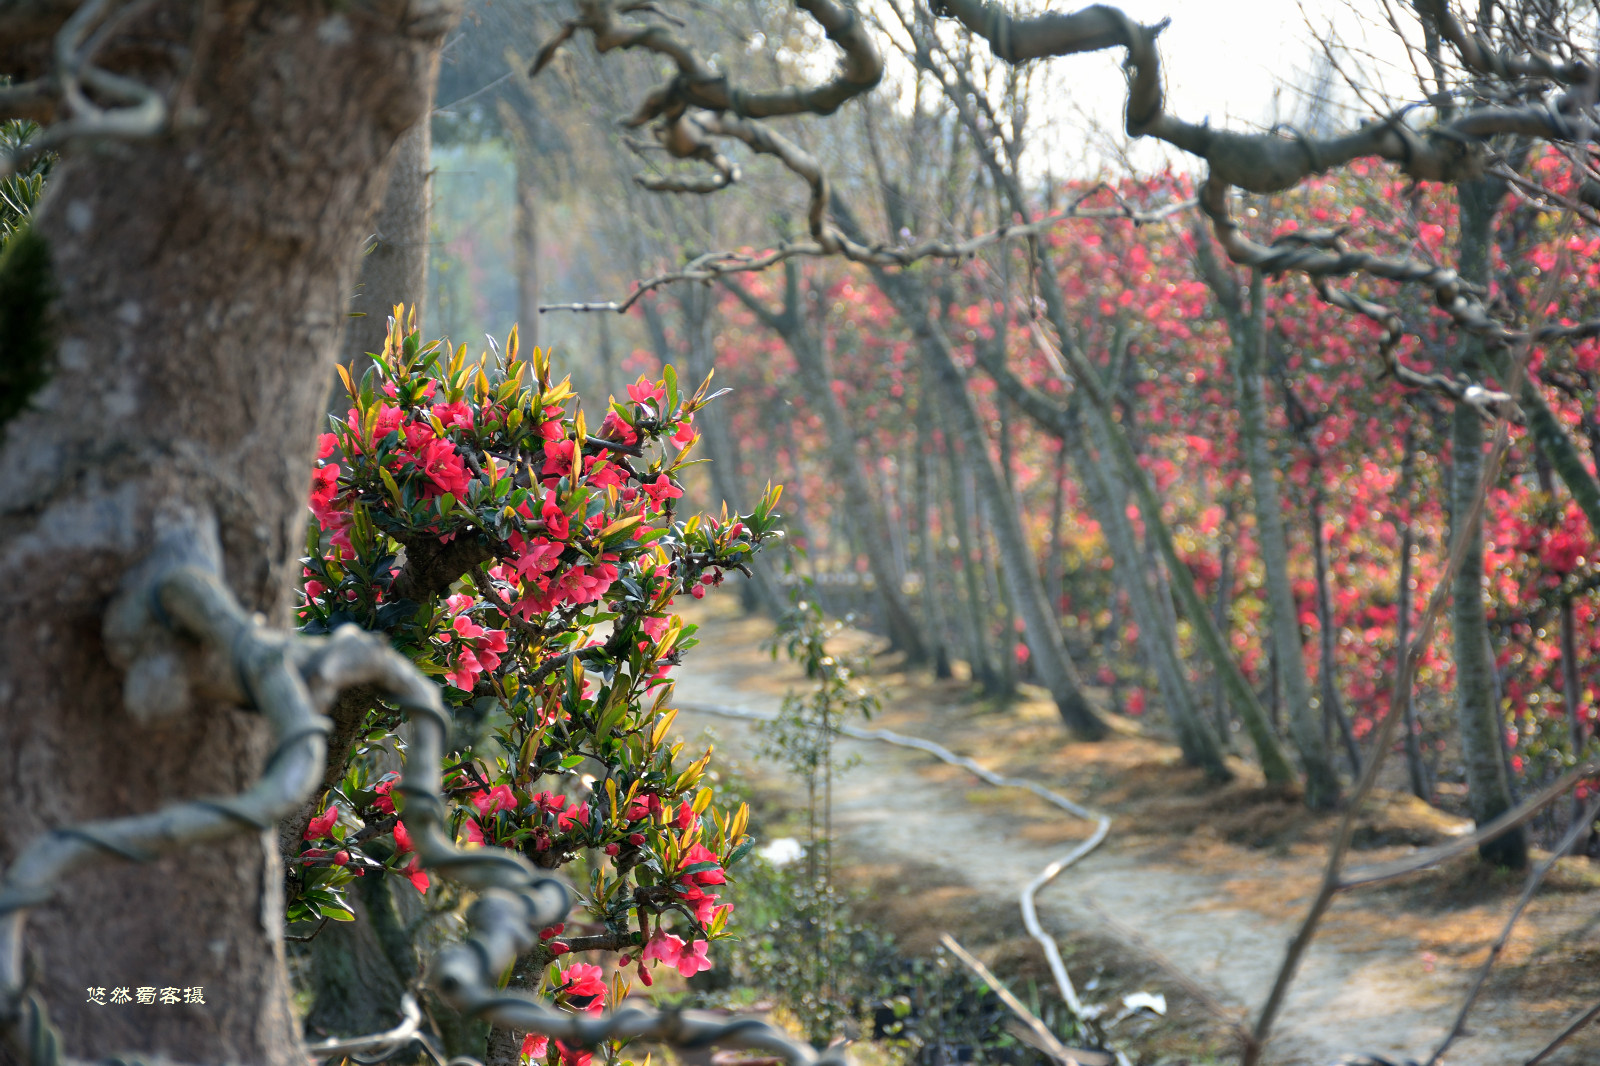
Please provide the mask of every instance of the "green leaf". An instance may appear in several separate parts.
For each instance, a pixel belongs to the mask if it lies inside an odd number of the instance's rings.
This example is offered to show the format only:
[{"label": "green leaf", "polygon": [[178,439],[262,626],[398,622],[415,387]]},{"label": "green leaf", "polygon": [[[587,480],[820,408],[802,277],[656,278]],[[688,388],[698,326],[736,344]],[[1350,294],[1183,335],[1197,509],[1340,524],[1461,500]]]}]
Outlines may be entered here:
[{"label": "green leaf", "polygon": [[666,364],[663,370],[663,375],[665,386],[665,406],[662,412],[664,418],[669,417],[677,408],[679,401],[679,389],[676,371],[671,364]]},{"label": "green leaf", "polygon": [[755,846],[755,839],[751,838],[738,845],[729,855],[726,861],[723,865],[725,869],[732,867],[749,853]]}]

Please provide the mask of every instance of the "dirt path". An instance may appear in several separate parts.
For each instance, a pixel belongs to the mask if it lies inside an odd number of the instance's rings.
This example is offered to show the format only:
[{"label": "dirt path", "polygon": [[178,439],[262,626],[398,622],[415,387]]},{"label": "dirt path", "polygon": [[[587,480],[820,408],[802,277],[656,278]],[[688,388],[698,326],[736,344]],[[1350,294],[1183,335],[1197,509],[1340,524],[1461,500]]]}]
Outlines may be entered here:
[{"label": "dirt path", "polygon": [[[1076,934],[1106,934],[1094,907],[1135,932],[1230,1007],[1255,1009],[1263,1000],[1283,952],[1316,885],[1317,849],[1291,849],[1286,856],[1210,843],[1198,849],[1153,843],[1146,833],[1119,833],[1115,824],[1109,842],[1039,895],[1042,920],[1069,944]],[[1450,1025],[1483,950],[1443,954],[1428,948],[1460,941],[1463,922],[1485,947],[1503,919],[1504,905],[1448,915],[1453,931],[1444,934],[1412,915],[1376,911],[1352,899],[1337,907],[1304,963],[1265,1061],[1282,1066],[1322,1066],[1356,1052],[1422,1060]],[[1009,903],[1013,917],[1017,890],[1089,829],[1057,813],[1053,835],[1004,803],[984,802],[973,777],[922,755],[871,742],[844,741],[840,750],[861,762],[835,784],[835,833],[847,849],[870,862],[937,864],[976,890],[989,903]],[[1514,986],[1508,989],[1490,985],[1464,1038],[1445,1060],[1452,1066],[1522,1064],[1581,1002]],[[679,700],[772,711],[781,700],[783,668],[752,660],[752,648],[729,646],[736,633],[710,639],[678,682]],[[1519,973],[1538,970],[1540,953],[1570,937],[1595,910],[1593,895],[1568,895],[1540,904],[1506,961],[1524,960]],[[689,734],[711,726],[725,751],[744,762],[753,755],[751,725],[686,710],[682,722]],[[1591,1032],[1548,1061],[1559,1064],[1600,1063],[1600,1040]],[[895,728],[958,745],[935,730],[897,721]],[[1080,802],[1095,804],[1097,798],[1068,790]]]}]

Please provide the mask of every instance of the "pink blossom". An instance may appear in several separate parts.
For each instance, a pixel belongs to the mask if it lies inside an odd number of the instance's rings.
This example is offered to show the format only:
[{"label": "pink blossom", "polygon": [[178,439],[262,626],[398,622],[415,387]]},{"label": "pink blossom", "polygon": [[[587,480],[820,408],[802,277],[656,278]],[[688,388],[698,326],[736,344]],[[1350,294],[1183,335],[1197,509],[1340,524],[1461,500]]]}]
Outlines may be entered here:
[{"label": "pink blossom", "polygon": [[391,792],[393,787],[398,781],[398,777],[393,775],[386,775],[384,779],[380,780],[373,790],[378,794],[373,804],[381,811],[388,814],[396,814]]},{"label": "pink blossom", "polygon": [[572,472],[574,444],[571,440],[560,439],[547,441],[544,448],[546,459],[542,469],[543,476],[550,477],[566,476]]},{"label": "pink blossom", "polygon": [[682,939],[674,935],[658,930],[645,946],[640,956],[641,961],[659,960],[670,966],[677,966],[685,945]]},{"label": "pink blossom", "polygon": [[459,654],[456,667],[445,674],[446,679],[454,686],[462,691],[471,692],[475,686],[477,677],[484,671],[471,648],[462,648]]},{"label": "pink blossom", "polygon": [[585,461],[585,478],[591,484],[601,490],[615,486],[620,487],[625,484],[626,478],[618,465],[592,456]]},{"label": "pink blossom", "polygon": [[561,813],[557,820],[557,829],[563,831],[570,831],[576,824],[580,823],[587,828],[590,824],[590,806],[585,803]]},{"label": "pink blossom", "polygon": [[321,814],[313,818],[308,824],[303,836],[304,840],[315,840],[329,835],[339,816],[338,807],[331,803]]},{"label": "pink blossom", "polygon": [[626,386],[629,399],[638,404],[654,403],[665,399],[665,385],[653,382],[647,377],[641,376],[636,383]]},{"label": "pink blossom", "polygon": [[473,425],[473,417],[470,409],[463,399],[450,404],[440,404],[432,406],[432,413],[445,427],[455,427],[463,429],[471,429]]},{"label": "pink blossom", "polygon": [[528,1061],[544,1058],[548,1051],[549,1039],[546,1035],[530,1033],[525,1035],[520,1050],[521,1058]]},{"label": "pink blossom", "polygon": [[545,531],[548,536],[556,540],[565,540],[569,535],[570,520],[560,507],[553,493],[547,491],[541,507],[541,517],[545,524]]},{"label": "pink blossom", "polygon": [[676,965],[679,972],[683,977],[690,977],[699,972],[712,970],[713,965],[707,957],[709,942],[704,940],[699,940],[687,946],[680,955]]},{"label": "pink blossom", "polygon": [[[683,875],[683,880],[703,885],[718,884],[725,884],[725,873],[719,866],[710,869]],[[683,866],[687,867],[707,862],[718,863],[718,856],[703,845],[694,844],[683,857]],[[684,804],[680,807],[679,818],[679,828],[688,828],[683,824],[684,812],[689,811],[688,805]]]},{"label": "pink blossom", "polygon": [[561,991],[576,1008],[597,1014],[603,1010],[607,988],[603,973],[600,966],[574,962],[563,973],[564,981]]},{"label": "pink blossom", "polygon": [[408,866],[404,868],[403,873],[419,893],[426,893],[431,885],[428,873],[421,868],[420,857],[414,854]]},{"label": "pink blossom", "polygon": [[337,480],[341,469],[337,463],[328,463],[313,470],[312,486],[310,494],[310,507],[320,524],[326,526],[333,510],[333,501],[338,492]]},{"label": "pink blossom", "polygon": [[518,805],[515,795],[508,785],[498,785],[486,792],[481,792],[473,797],[473,802],[481,814],[486,816],[502,810],[508,810],[515,809]]},{"label": "pink blossom", "polygon": [[683,490],[672,483],[671,479],[663,473],[652,483],[646,483],[641,486],[642,491],[650,498],[652,508],[659,510],[665,508],[665,500],[680,498],[684,495]]},{"label": "pink blossom", "polygon": [[454,445],[444,440],[435,440],[425,446],[417,458],[417,464],[421,471],[441,493],[450,493],[459,500],[465,497],[470,486],[470,478],[463,462]]}]

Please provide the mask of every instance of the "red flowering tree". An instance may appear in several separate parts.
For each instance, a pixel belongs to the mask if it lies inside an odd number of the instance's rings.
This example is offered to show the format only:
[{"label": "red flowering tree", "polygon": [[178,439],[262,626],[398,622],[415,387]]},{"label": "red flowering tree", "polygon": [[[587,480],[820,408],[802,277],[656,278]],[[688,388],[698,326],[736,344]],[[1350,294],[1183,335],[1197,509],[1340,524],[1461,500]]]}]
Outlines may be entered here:
[{"label": "red flowering tree", "polygon": [[[573,1009],[597,1012],[626,995],[628,980],[568,957],[579,952],[611,951],[648,986],[652,960],[689,974],[712,967],[707,947],[723,935],[732,905],[719,898],[725,870],[748,852],[747,809],[722,810],[704,779],[710,751],[691,757],[666,739],[673,723],[671,670],[695,642],[694,629],[671,611],[677,595],[701,596],[774,534],[778,490],[770,489],[750,516],[678,516],[679,478],[697,442],[693,415],[708,402],[706,385],[683,392],[673,369],[629,386],[591,433],[568,380],[556,381],[543,351],[520,352],[514,329],[503,351],[477,359],[393,324],[384,350],[359,382],[346,378],[350,408],[323,437],[313,482],[301,628],[315,635],[348,622],[381,631],[425,673],[441,681],[456,724],[444,765],[450,830],[459,844],[512,848],[543,869],[577,871],[580,917],[544,928],[539,945],[520,959],[515,980]],[[380,701],[356,697],[337,708],[343,744],[333,745],[325,791],[309,807],[290,862],[289,921],[350,920],[355,916],[345,894],[357,876],[399,876],[423,893],[431,887],[403,821],[398,768],[383,769],[399,715]],[[581,1064],[590,1054],[528,1037],[521,1052]]]}]

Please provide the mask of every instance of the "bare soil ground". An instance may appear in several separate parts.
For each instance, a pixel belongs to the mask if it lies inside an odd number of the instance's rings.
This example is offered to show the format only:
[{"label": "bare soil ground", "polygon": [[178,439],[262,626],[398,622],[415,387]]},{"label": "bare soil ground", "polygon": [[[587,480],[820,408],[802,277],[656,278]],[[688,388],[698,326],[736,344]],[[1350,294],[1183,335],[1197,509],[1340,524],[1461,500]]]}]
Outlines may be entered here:
[{"label": "bare soil ground", "polygon": [[[1254,1017],[1318,882],[1334,820],[1263,788],[1259,776],[1241,762],[1235,783],[1213,788],[1180,762],[1177,750],[1130,724],[1114,739],[1094,744],[1071,742],[1042,693],[999,710],[973,699],[967,685],[884,669],[871,680],[886,699],[881,726],[931,738],[1006,775],[1032,778],[1114,818],[1108,842],[1040,895],[1041,918],[1058,935],[1075,979],[1095,1000],[1139,989],[1164,992],[1173,1008],[1161,1023],[1129,1023],[1118,1035],[1144,1063],[1227,1062],[1237,1059],[1225,1017]],[[843,877],[866,889],[865,909],[911,952],[927,951],[947,929],[1011,978],[1050,986],[1040,951],[1023,933],[1015,896],[1025,882],[1091,829],[1022,790],[996,789],[927,756],[877,743],[845,741],[840,752],[860,761],[834,785],[834,830],[847,861]],[[1322,1066],[1356,1052],[1425,1061],[1451,1021],[1522,887],[1522,876],[1489,871],[1469,856],[1383,887],[1341,896],[1306,959],[1265,1059],[1279,1066]],[[1467,1033],[1443,1061],[1453,1066],[1521,1064],[1600,996],[1600,876],[1586,859],[1562,859],[1523,918],[1471,1016]],[[712,601],[694,615],[703,642],[678,680],[678,700],[770,711],[804,677],[759,648],[771,626]],[[1355,865],[1388,860],[1468,830],[1469,825],[1403,794],[1381,793],[1361,819]],[[778,771],[754,761],[754,731],[747,723],[684,711],[679,727],[692,740],[705,727],[770,797],[787,794]],[[1556,1066],[1600,1063],[1600,1026],[1546,1060]],[[1174,971],[1193,978],[1188,992]]]}]

